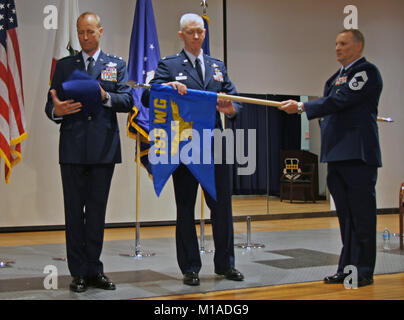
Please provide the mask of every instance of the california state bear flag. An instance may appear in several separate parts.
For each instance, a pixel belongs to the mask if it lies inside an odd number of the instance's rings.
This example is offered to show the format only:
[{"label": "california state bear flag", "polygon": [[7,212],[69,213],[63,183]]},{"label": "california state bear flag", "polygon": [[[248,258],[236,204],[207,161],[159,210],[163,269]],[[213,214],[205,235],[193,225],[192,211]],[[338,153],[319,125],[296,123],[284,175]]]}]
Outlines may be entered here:
[{"label": "california state bear flag", "polygon": [[80,50],[80,46],[77,34],[76,22],[79,15],[78,0],[62,0],[60,5],[58,9],[58,28],[56,34],[53,54],[51,72],[50,77],[50,81],[52,81],[53,76],[57,60],[58,60],[66,56],[73,55]]}]

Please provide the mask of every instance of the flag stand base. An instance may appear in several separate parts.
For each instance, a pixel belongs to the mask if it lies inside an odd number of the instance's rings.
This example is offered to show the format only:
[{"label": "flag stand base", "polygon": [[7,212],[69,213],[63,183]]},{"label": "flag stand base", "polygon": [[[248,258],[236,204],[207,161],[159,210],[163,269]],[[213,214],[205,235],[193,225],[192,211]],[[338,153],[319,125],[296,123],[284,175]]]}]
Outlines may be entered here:
[{"label": "flag stand base", "polygon": [[200,250],[200,254],[204,255],[205,254],[209,254],[214,253],[214,250],[206,250],[205,247],[205,243],[204,226],[204,220],[202,220],[200,221],[201,233],[200,239],[201,241]]},{"label": "flag stand base", "polygon": [[144,257],[150,257],[155,256],[155,253],[142,250],[140,244],[140,223],[138,222],[136,222],[136,239],[135,252],[133,253],[122,253],[118,255],[125,257],[129,257],[134,258],[138,260],[142,259]]},{"label": "flag stand base", "polygon": [[247,243],[244,243],[236,244],[235,247],[249,250],[251,249],[264,248],[265,246],[264,244],[254,243],[251,242],[251,217],[249,216],[247,216]]},{"label": "flag stand base", "polygon": [[0,257],[0,268],[12,267],[11,265],[15,263],[15,261],[7,259],[1,259]]},{"label": "flag stand base", "polygon": [[57,261],[62,261],[67,262],[67,258],[65,257],[53,257],[52,260]]},{"label": "flag stand base", "polygon": [[144,251],[140,250],[137,250],[133,253],[129,253],[127,254],[123,253],[119,255],[121,256],[126,257],[130,257],[139,260],[145,257],[148,257],[155,256],[155,253],[151,252]]}]

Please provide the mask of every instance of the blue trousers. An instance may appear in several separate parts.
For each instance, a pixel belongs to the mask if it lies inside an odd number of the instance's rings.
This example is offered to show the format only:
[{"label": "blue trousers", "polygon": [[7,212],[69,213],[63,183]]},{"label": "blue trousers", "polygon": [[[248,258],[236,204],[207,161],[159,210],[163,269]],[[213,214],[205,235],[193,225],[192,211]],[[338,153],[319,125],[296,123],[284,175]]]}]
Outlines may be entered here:
[{"label": "blue trousers", "polygon": [[342,244],[342,249],[339,260],[338,268],[337,272],[343,273],[345,266],[352,265],[357,268],[359,279],[364,278],[372,278],[374,272],[376,257],[376,195],[375,188],[377,177],[377,167],[368,165],[359,160],[352,160],[348,161],[329,162],[328,166],[327,185],[334,200],[339,221]]},{"label": "blue trousers", "polygon": [[[199,272],[201,268],[201,260],[196,230],[195,224],[194,213],[195,205],[199,183],[185,165],[181,164],[173,173],[173,179],[177,212],[176,237],[177,260],[180,268],[183,274],[189,272]],[[217,202],[206,192],[204,192],[206,202],[211,212],[212,229],[215,248],[214,261],[215,270],[220,272],[234,267],[234,238],[230,182],[229,175],[229,166],[224,164],[215,164],[215,174],[217,198]]]},{"label": "blue trousers", "polygon": [[103,243],[106,210],[110,186],[114,170],[114,164],[87,165],[73,164],[60,164],[62,180],[65,212],[66,236],[66,246],[68,267],[70,272],[73,277],[80,276],[92,276],[103,272],[103,265],[100,259]]}]

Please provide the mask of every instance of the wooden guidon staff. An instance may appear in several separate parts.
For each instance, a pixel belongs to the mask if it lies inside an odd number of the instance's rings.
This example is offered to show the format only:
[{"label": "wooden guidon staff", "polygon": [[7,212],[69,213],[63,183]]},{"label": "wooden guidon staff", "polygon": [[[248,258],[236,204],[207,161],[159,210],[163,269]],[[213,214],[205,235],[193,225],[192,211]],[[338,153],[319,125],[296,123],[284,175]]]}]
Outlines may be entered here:
[{"label": "wooden guidon staff", "polygon": [[[246,103],[276,107],[278,108],[282,106],[281,102],[275,101],[252,98],[239,96],[231,95],[220,93],[218,93],[216,98],[221,99],[235,101],[239,102]],[[126,84],[131,87],[136,89],[141,88],[151,89],[151,85],[145,84],[140,84],[131,80],[126,83]],[[377,121],[384,122],[393,122],[393,119],[389,117],[377,117]]]},{"label": "wooden guidon staff", "polygon": [[217,95],[218,99],[230,100],[244,103],[248,103],[253,104],[270,106],[275,107],[281,107],[282,105],[280,102],[268,100],[252,98],[239,96],[223,94],[222,93],[218,93]]}]

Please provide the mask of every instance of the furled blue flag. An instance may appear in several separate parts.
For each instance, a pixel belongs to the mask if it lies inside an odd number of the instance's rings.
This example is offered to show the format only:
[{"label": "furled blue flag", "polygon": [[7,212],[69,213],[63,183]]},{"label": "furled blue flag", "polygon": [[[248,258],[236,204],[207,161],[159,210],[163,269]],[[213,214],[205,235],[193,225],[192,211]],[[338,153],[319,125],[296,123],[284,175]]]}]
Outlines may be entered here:
[{"label": "furled blue flag", "polygon": [[[157,33],[152,4],[152,0],[137,0],[131,37],[130,48],[128,63],[128,79],[140,83],[147,83],[153,78],[155,69],[156,69],[160,58],[160,53]],[[140,133],[141,141],[140,150],[141,148],[141,160],[142,164],[148,171],[151,175],[151,167],[148,161],[147,152],[150,147],[148,139],[149,129],[149,110],[142,105],[141,98],[144,89],[132,89],[132,93],[134,100],[134,105],[128,116],[127,135],[132,138],[137,139],[137,133]]]},{"label": "furled blue flag", "polygon": [[88,74],[78,70],[75,70],[69,77],[66,81],[62,83],[63,93],[64,94],[63,99],[65,100],[72,99],[76,101],[82,103],[82,111],[87,114],[95,115],[101,111],[102,105],[101,91],[99,83],[96,79],[91,78]]},{"label": "furled blue flag", "polygon": [[213,131],[215,127],[216,117],[217,93],[213,92],[187,89],[187,94],[181,95],[170,86],[153,84],[150,93],[150,135],[151,147],[149,153],[149,160],[152,165],[153,180],[155,192],[159,196],[168,179],[181,162],[186,165],[205,190],[216,200],[215,173],[213,155]]},{"label": "furled blue flag", "polygon": [[204,53],[208,55],[210,55],[209,35],[209,28],[210,18],[206,15],[205,14],[201,16],[204,22],[204,27],[206,30],[206,34],[202,47]]}]

